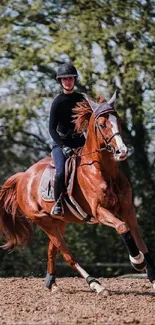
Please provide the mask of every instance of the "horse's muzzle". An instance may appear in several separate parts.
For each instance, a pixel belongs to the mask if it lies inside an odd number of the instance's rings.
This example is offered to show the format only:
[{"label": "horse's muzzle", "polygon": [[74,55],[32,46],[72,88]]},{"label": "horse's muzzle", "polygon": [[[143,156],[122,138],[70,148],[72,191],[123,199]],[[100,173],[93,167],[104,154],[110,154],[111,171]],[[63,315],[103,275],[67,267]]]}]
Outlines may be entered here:
[{"label": "horse's muzzle", "polygon": [[121,152],[117,151],[119,152],[116,151],[116,154],[118,154],[119,159],[117,160],[122,161],[126,159],[131,156],[134,152],[134,148],[133,147],[129,147],[127,148],[126,146],[126,150],[122,150]]},{"label": "horse's muzzle", "polygon": [[125,149],[121,150],[122,151],[117,150],[114,155],[116,161],[123,161],[127,159],[128,155],[128,151],[127,147],[125,151]]}]

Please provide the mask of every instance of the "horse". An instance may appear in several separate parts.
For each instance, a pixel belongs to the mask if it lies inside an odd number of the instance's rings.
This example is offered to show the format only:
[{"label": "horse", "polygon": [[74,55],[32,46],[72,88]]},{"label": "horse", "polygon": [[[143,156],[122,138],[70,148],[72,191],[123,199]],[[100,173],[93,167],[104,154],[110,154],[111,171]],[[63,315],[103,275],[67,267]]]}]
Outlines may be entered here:
[{"label": "horse", "polygon": [[33,223],[37,224],[49,237],[47,270],[45,281],[45,285],[49,290],[53,291],[57,288],[56,277],[56,268],[55,263],[58,250],[62,253],[64,260],[77,272],[85,279],[90,289],[98,293],[108,294],[108,290],[96,279],[85,271],[70,251],[64,239],[65,230],[68,223],[76,223],[101,224],[114,228],[121,237],[129,255],[129,259],[133,267],[139,271],[146,271],[148,278],[155,288],[155,266],[147,247],[141,235],[134,207],[132,201],[132,190],[129,182],[126,177],[120,169],[118,163],[128,158],[128,150],[122,138],[120,118],[115,108],[116,96],[116,92],[108,102],[97,103],[85,95],[85,101],[78,103],[74,110],[74,118],[75,128],[77,133],[86,133],[86,140],[83,147],[75,151],[71,160],[74,164],[74,174],[72,186],[72,197],[77,204],[79,213],[75,214],[64,198],[63,202],[64,208],[64,216],[53,216],[51,213],[54,201],[48,200],[44,200],[39,190],[42,176],[45,171],[52,162],[52,157],[45,158],[37,162],[24,172],[20,172],[8,178],[2,186],[0,193],[0,235],[8,240],[2,247],[6,249],[20,245],[26,246],[31,239]]}]

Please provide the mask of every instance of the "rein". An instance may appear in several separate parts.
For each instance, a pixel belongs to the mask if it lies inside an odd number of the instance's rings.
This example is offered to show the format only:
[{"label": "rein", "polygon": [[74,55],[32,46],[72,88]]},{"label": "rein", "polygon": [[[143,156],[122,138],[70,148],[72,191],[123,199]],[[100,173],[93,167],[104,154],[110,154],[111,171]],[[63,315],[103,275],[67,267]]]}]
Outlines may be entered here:
[{"label": "rein", "polygon": [[104,148],[99,149],[95,149],[94,151],[87,153],[83,154],[77,153],[73,153],[77,156],[81,156],[80,157],[93,154],[93,153],[100,152],[104,150],[107,150],[105,146]]}]

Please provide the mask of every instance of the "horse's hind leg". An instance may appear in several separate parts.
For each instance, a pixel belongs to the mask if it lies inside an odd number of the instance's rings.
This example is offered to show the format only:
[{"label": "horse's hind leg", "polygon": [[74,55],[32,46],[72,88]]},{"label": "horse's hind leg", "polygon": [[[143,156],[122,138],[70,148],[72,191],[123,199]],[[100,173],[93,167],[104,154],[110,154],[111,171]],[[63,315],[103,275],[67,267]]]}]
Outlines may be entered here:
[{"label": "horse's hind leg", "polygon": [[[47,272],[45,280],[45,285],[48,289],[52,289],[56,288],[56,259],[58,251],[58,248],[54,245],[52,241],[50,239],[48,247],[48,257],[47,268]],[[66,229],[66,225],[65,223],[58,220],[57,222],[59,225],[59,229],[62,235],[64,235]]]},{"label": "horse's hind leg", "polygon": [[48,250],[48,259],[47,268],[47,272],[45,280],[45,285],[48,289],[52,289],[52,286],[55,285],[56,285],[55,278],[55,268],[56,258],[58,250],[56,246],[55,246],[51,240],[49,241]]},{"label": "horse's hind leg", "polygon": [[[77,271],[87,282],[91,289],[97,292],[98,293],[103,292],[104,296],[108,294],[107,290],[104,289],[99,282],[99,281],[92,277],[81,267],[76,259],[71,253],[68,248],[63,238],[63,236],[60,229],[56,219],[52,219],[50,215],[45,215],[41,214],[43,215],[34,219],[35,223],[39,225],[42,230],[47,234],[54,246],[51,247],[55,246],[63,255],[64,260],[71,266],[73,270]],[[55,249],[54,252],[56,253]]]}]

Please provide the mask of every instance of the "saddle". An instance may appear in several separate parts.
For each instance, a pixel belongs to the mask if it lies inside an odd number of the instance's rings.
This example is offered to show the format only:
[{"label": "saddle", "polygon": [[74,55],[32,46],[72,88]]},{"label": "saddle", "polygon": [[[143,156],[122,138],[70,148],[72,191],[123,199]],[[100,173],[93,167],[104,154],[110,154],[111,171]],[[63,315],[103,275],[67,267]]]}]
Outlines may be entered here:
[{"label": "saddle", "polygon": [[[63,198],[66,204],[70,210],[78,219],[83,220],[88,223],[94,220],[94,217],[91,216],[86,213],[80,206],[73,196],[74,181],[77,165],[77,161],[78,157],[76,156],[72,156],[66,160],[65,167],[65,189],[66,189],[64,193]],[[54,182],[56,170],[52,158],[51,161],[47,166],[44,171],[42,175],[39,187],[39,189],[42,200],[50,202],[54,202]]]}]

